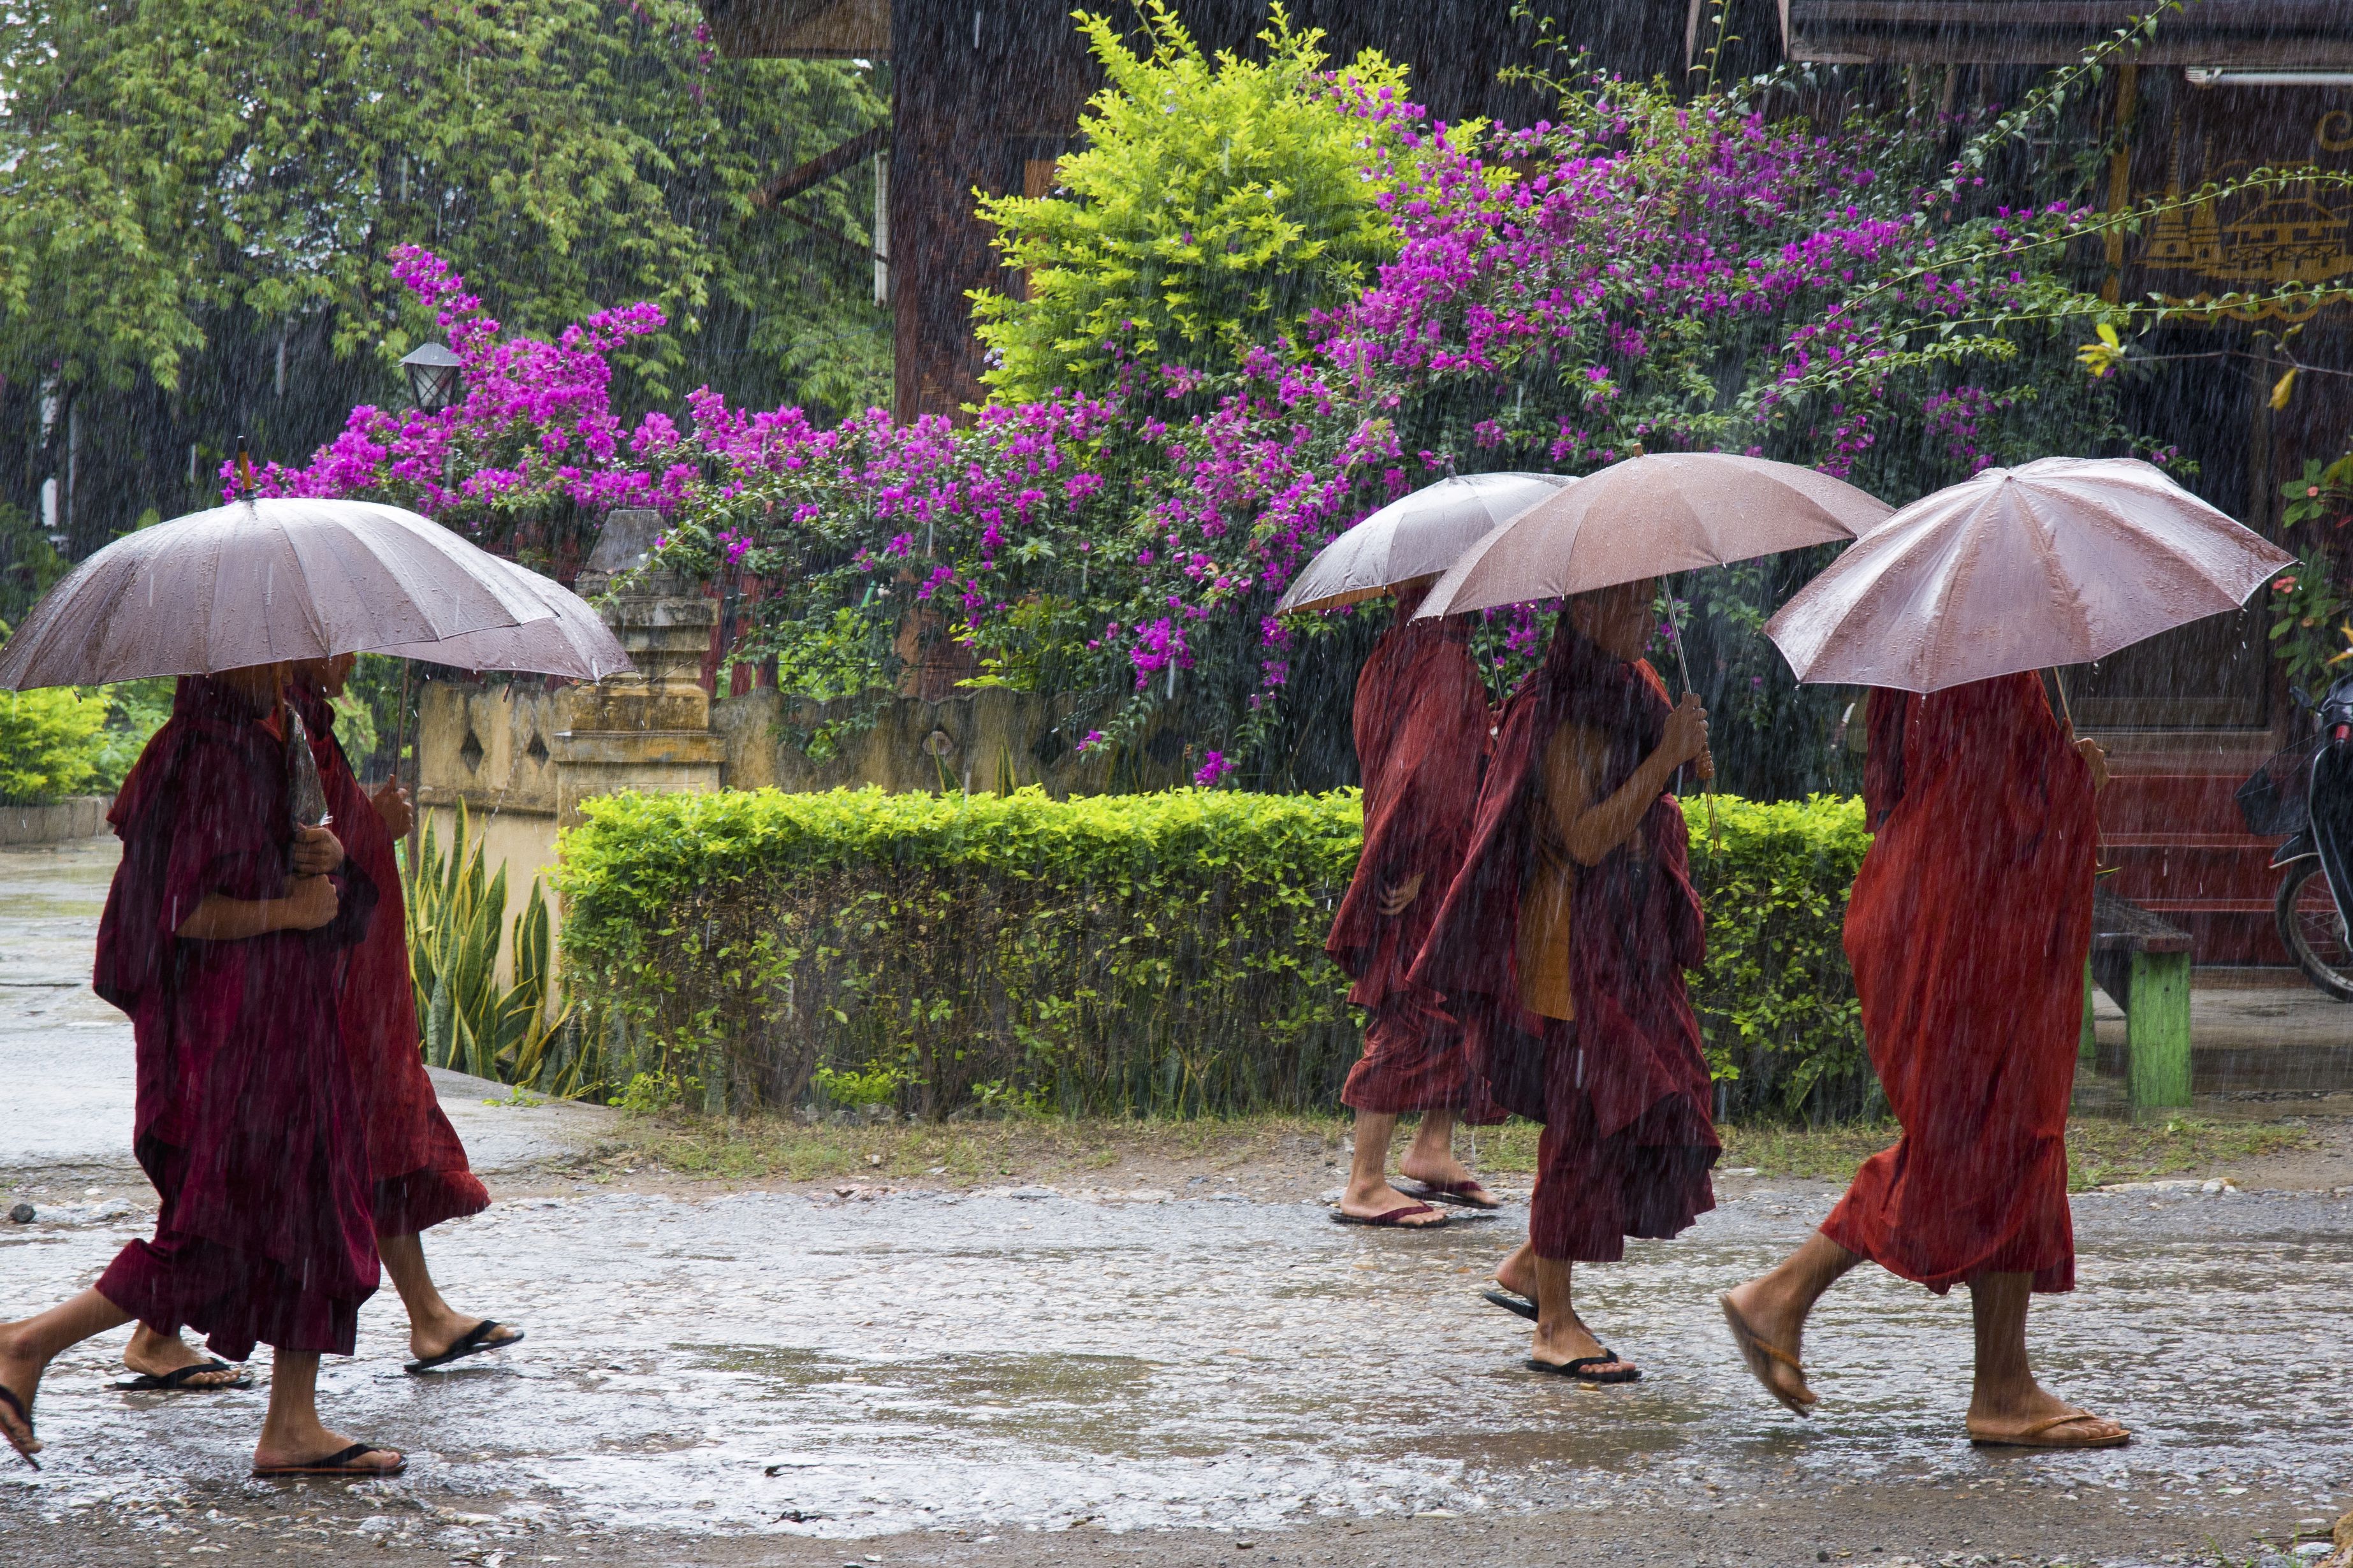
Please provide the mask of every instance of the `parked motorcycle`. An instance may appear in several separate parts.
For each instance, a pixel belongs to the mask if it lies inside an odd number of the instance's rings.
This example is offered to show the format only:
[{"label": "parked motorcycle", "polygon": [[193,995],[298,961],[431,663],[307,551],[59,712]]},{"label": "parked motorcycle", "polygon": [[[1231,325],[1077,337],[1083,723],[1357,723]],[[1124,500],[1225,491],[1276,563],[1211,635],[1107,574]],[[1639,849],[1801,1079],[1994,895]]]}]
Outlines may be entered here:
[{"label": "parked motorcycle", "polygon": [[[2285,835],[2270,864],[2283,874],[2274,906],[2279,936],[2301,971],[2324,993],[2339,1001],[2353,1001],[2353,942],[2346,912],[2353,889],[2353,674],[2337,680],[2317,705],[2318,732],[2312,740],[2281,752],[2254,772],[2236,793],[2239,805],[2251,831],[2262,836]],[[2301,691],[2293,693],[2300,706],[2313,706]]]}]

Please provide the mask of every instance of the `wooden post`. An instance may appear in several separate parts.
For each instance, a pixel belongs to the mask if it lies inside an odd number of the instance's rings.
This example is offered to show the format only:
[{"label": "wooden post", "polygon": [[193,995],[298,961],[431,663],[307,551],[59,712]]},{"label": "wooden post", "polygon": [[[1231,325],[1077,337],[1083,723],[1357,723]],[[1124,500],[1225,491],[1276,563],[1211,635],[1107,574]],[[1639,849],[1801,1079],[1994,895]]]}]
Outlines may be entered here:
[{"label": "wooden post", "polygon": [[2084,973],[2082,1024],[2078,1062],[2079,1072],[2091,1072],[2096,1069],[2097,1048],[2094,996],[2095,983],[2090,961],[2087,955]]},{"label": "wooden post", "polygon": [[2188,952],[2135,952],[2131,955],[2130,1005],[2127,1010],[2127,1083],[2129,1105],[2135,1121],[2156,1120],[2191,1104],[2190,955]]}]

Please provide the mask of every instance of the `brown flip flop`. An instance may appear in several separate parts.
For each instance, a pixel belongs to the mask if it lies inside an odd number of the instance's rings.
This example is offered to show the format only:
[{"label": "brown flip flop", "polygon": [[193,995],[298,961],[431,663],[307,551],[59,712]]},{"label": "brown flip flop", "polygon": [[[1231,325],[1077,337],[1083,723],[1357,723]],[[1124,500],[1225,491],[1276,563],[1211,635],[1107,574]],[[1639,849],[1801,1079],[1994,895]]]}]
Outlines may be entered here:
[{"label": "brown flip flop", "polygon": [[2063,1426],[2082,1422],[2104,1422],[2107,1419],[2084,1411],[2049,1418],[2031,1425],[2010,1436],[1984,1436],[1971,1430],[1969,1436],[1972,1446],[1990,1447],[2006,1447],[2049,1450],[2081,1450],[2114,1448],[2128,1445],[2132,1435],[2120,1427],[2115,1436],[2079,1440],[2050,1439],[2047,1435]]},{"label": "brown flip flop", "polygon": [[1772,1366],[1777,1362],[1798,1373],[1802,1388],[1805,1380],[1799,1358],[1757,1336],[1736,1310],[1728,1293],[1719,1297],[1719,1305],[1749,1373],[1783,1407],[1800,1416],[1810,1417],[1815,1398],[1808,1388],[1802,1397],[1787,1394],[1774,1384],[1770,1375]]},{"label": "brown flip flop", "polygon": [[1425,1230],[1441,1228],[1451,1223],[1451,1216],[1441,1215],[1434,1221],[1408,1226],[1402,1222],[1409,1216],[1439,1213],[1426,1202],[1398,1207],[1373,1216],[1350,1215],[1335,1208],[1331,1215],[1332,1221],[1336,1224],[1411,1230]]},{"label": "brown flip flop", "polygon": [[1409,1196],[1483,1211],[1499,1210],[1504,1205],[1475,1179],[1469,1179],[1461,1182],[1442,1184],[1421,1182],[1407,1191]]},{"label": "brown flip flop", "polygon": [[362,1465],[355,1462],[371,1455],[396,1451],[379,1449],[364,1443],[354,1443],[343,1449],[314,1460],[290,1466],[253,1467],[251,1477],[264,1479],[311,1477],[340,1477],[361,1479],[400,1475],[406,1468],[405,1456],[396,1456],[398,1462],[386,1468]]}]

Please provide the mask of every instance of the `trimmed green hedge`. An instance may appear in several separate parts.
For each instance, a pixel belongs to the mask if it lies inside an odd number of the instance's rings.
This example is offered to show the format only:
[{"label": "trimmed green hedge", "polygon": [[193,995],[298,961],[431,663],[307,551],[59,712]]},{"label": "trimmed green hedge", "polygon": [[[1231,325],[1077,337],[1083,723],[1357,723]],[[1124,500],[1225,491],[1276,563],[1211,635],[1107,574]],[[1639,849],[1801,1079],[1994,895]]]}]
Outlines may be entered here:
[{"label": "trimmed green hedge", "polygon": [[[644,1104],[691,1094],[708,1106],[884,1103],[934,1118],[973,1105],[1176,1115],[1331,1106],[1359,1047],[1358,1024],[1321,945],[1358,852],[1362,813],[1355,791],[1296,797],[1195,790],[1057,801],[1034,789],[1000,796],[764,792],[616,796],[584,803],[585,825],[565,834],[559,871],[566,996],[581,1007],[605,1079]],[[1817,1118],[1862,1111],[1871,1092],[1837,927],[1864,839],[1855,802],[1764,805],[1721,799],[1722,853],[1710,847],[1704,805],[1692,803],[1695,863],[1711,906],[1711,959],[1698,987],[1714,1065],[1733,1111],[1769,1109]]]}]

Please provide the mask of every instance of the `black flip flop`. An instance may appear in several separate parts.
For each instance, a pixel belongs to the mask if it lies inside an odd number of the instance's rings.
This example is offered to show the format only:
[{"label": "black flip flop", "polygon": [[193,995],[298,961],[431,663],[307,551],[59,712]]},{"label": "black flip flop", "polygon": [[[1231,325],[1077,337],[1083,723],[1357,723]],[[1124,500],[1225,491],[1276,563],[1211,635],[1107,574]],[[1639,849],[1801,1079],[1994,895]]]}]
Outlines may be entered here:
[{"label": "black flip flop", "polygon": [[364,1443],[353,1443],[345,1448],[316,1460],[290,1466],[254,1467],[250,1473],[254,1479],[268,1479],[311,1477],[343,1477],[357,1479],[372,1479],[399,1475],[406,1470],[406,1458],[402,1457],[399,1463],[388,1469],[359,1466],[355,1461],[372,1454],[385,1452]]},{"label": "black flip flop", "polygon": [[[201,1393],[220,1393],[251,1388],[255,1383],[250,1372],[217,1359],[212,1359],[206,1362],[179,1368],[164,1374],[140,1374],[129,1379],[116,1381],[112,1385],[120,1391],[181,1391]],[[239,1374],[232,1382],[188,1387],[191,1380],[200,1375],[234,1370]]]},{"label": "black flip flop", "polygon": [[438,1355],[406,1363],[404,1371],[411,1374],[417,1374],[436,1369],[468,1356],[487,1352],[504,1349],[522,1342],[525,1336],[520,1330],[509,1338],[491,1342],[486,1337],[501,1326],[494,1320],[482,1320],[458,1339],[448,1349]]},{"label": "black flip flop", "polygon": [[1620,1359],[1605,1346],[1601,1353],[1596,1356],[1575,1359],[1566,1363],[1554,1363],[1532,1358],[1525,1363],[1530,1370],[1567,1377],[1578,1383],[1596,1385],[1626,1384],[1638,1381],[1641,1375],[1639,1367],[1630,1367],[1620,1372],[1599,1373],[1588,1372],[1588,1368],[1612,1364]]},{"label": "black flip flop", "polygon": [[1409,1226],[1403,1223],[1405,1216],[1438,1213],[1429,1204],[1418,1203],[1389,1210],[1374,1216],[1352,1215],[1335,1208],[1330,1217],[1335,1224],[1407,1230],[1433,1230],[1451,1224],[1451,1216],[1442,1216],[1433,1221]]},{"label": "black flip flop", "polygon": [[[0,1384],[0,1404],[5,1404],[16,1418],[24,1424],[27,1440],[36,1440],[35,1427],[28,1412],[16,1394],[4,1384]],[[42,1468],[33,1454],[17,1450],[20,1459],[38,1472]]]},{"label": "black flip flop", "polygon": [[1535,1300],[1504,1289],[1499,1287],[1482,1291],[1482,1300],[1532,1321],[1538,1320],[1538,1306]]}]

